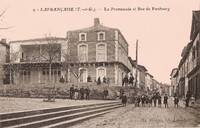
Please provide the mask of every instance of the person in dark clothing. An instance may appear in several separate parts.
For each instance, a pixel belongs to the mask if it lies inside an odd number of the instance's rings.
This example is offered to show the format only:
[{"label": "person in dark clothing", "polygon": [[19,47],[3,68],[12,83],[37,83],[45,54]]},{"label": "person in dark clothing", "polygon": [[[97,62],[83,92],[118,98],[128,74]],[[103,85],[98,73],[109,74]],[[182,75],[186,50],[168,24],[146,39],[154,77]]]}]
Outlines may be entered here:
[{"label": "person in dark clothing", "polygon": [[74,96],[74,86],[73,84],[71,88],[70,86],[70,99],[72,100]]},{"label": "person in dark clothing", "polygon": [[137,106],[140,107],[140,96],[138,96],[137,99]]},{"label": "person in dark clothing", "polygon": [[149,99],[149,107],[152,107],[152,94],[150,94]]},{"label": "person in dark clothing", "polygon": [[146,99],[144,95],[143,94],[141,98],[142,104],[143,108],[145,105]]},{"label": "person in dark clothing", "polygon": [[158,102],[158,107],[161,107],[161,100],[163,98],[159,95],[157,96]]},{"label": "person in dark clothing", "polygon": [[100,85],[101,83],[101,78],[99,76],[97,80],[97,85]]},{"label": "person in dark clothing", "polygon": [[131,85],[133,85],[134,78],[132,74],[133,73],[130,74],[129,83]]},{"label": "person in dark clothing", "polygon": [[127,100],[127,98],[125,94],[123,94],[122,98],[122,102],[123,106],[126,106]]},{"label": "person in dark clothing", "polygon": [[87,77],[87,82],[92,82],[90,75]]},{"label": "person in dark clothing", "polygon": [[146,103],[147,107],[149,103],[149,98],[150,97],[146,96]]},{"label": "person in dark clothing", "polygon": [[157,95],[155,93],[152,98],[154,103],[154,107],[156,107],[157,101]]},{"label": "person in dark clothing", "polygon": [[120,89],[120,97],[119,98],[121,99],[124,93],[124,90],[122,89]]},{"label": "person in dark clothing", "polygon": [[135,96],[134,99],[135,107],[139,106],[138,105],[138,103],[137,98],[139,97]]},{"label": "person in dark clothing", "polygon": [[105,76],[104,75],[103,82],[104,83],[106,84],[107,82],[107,80]]},{"label": "person in dark clothing", "polygon": [[85,88],[84,90],[83,85],[80,89],[81,100],[85,99],[84,98]]},{"label": "person in dark clothing", "polygon": [[86,100],[90,100],[89,99],[90,90],[88,86],[85,90],[86,98]]},{"label": "person in dark clothing", "polygon": [[107,97],[109,93],[107,89],[104,89],[103,94],[104,95],[103,99],[105,100],[109,97]]},{"label": "person in dark clothing", "polygon": [[166,93],[164,97],[164,102],[163,102],[165,106],[165,108],[168,107],[168,97]]},{"label": "person in dark clothing", "polygon": [[176,96],[175,95],[174,102],[174,108],[177,107],[178,109],[179,98]]},{"label": "person in dark clothing", "polygon": [[186,107],[189,107],[189,103],[190,99],[191,96],[189,92],[187,92],[186,97],[186,105],[185,103]]},{"label": "person in dark clothing", "polygon": [[126,74],[124,78],[123,77],[122,86],[123,86],[126,85],[124,86],[128,85],[128,76]]}]

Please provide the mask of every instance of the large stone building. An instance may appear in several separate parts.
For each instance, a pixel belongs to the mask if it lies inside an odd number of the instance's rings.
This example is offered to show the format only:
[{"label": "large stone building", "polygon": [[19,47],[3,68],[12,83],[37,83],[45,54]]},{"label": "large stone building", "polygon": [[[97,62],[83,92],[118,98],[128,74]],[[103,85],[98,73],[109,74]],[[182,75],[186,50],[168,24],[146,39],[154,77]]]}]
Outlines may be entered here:
[{"label": "large stone building", "polygon": [[[119,29],[106,27],[101,25],[98,18],[94,18],[94,25],[90,27],[77,30],[69,31],[67,33],[67,38],[48,38],[36,39],[13,41],[10,42],[10,64],[19,66],[13,66],[20,69],[13,69],[13,73],[19,71],[18,74],[15,74],[14,83],[47,83],[50,81],[53,83],[58,83],[61,78],[66,82],[74,83],[77,82],[87,82],[87,77],[91,76],[92,83],[96,81],[99,77],[102,81],[104,77],[111,83],[117,85],[121,85],[123,77],[131,71],[131,65],[128,59],[128,44],[126,40],[122,34]],[[50,66],[50,61],[51,63],[51,69]]]},{"label": "large stone building", "polygon": [[[129,46],[126,40],[122,34],[119,29],[106,27],[101,25],[99,19],[95,17],[94,21],[94,25],[90,27],[82,29],[67,32],[68,46],[69,50],[69,54],[75,58],[77,58],[82,65],[81,70],[82,68],[82,75],[80,79],[80,82],[86,82],[87,80],[87,76],[90,75],[93,81],[98,80],[96,79],[100,77],[101,80],[105,77],[110,80],[110,83],[121,85],[124,75],[131,71],[131,65],[128,59],[128,46]],[[76,78],[71,74],[73,73],[69,71],[68,74],[68,81],[70,82],[74,82]],[[73,65],[77,65],[76,61]]]}]

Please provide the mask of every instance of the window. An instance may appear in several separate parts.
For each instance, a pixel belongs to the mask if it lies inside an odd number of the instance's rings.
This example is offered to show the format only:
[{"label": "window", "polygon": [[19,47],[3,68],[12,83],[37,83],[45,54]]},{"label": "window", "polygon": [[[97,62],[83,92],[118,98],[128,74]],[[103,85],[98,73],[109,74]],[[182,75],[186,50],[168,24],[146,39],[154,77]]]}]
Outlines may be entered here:
[{"label": "window", "polygon": [[196,47],[197,53],[197,57],[199,57],[200,51],[198,50],[200,50],[199,46],[200,48],[199,43],[199,41],[197,41]]},{"label": "window", "polygon": [[86,33],[80,33],[79,36],[79,41],[86,41]]},{"label": "window", "polygon": [[81,68],[80,67],[79,72],[81,72],[81,75],[79,79],[80,82],[87,82],[87,79],[88,73],[87,69],[83,68]]},{"label": "window", "polygon": [[192,59],[195,59],[195,45],[192,49]]},{"label": "window", "polygon": [[88,49],[86,44],[82,44],[78,46],[78,52],[79,60],[82,62],[88,61],[87,60],[88,53],[87,55],[88,52]]},{"label": "window", "polygon": [[106,68],[102,67],[98,67],[100,68],[97,68],[97,74],[96,78],[98,79],[100,77],[102,83],[103,78],[106,77]]},{"label": "window", "polygon": [[96,50],[97,48],[96,54],[97,52],[96,57],[97,61],[106,61],[107,60],[107,56],[106,52],[107,52],[106,44],[102,43],[98,44],[97,43],[97,47]]},{"label": "window", "polygon": [[98,35],[98,39],[96,40],[100,41],[105,40],[105,32],[99,32]]}]

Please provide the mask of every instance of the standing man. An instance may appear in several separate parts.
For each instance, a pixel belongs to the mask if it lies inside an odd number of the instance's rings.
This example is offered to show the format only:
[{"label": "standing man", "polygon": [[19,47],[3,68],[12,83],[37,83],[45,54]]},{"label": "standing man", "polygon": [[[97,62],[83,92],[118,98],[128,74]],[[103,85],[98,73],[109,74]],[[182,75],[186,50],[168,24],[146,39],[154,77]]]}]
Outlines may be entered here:
[{"label": "standing man", "polygon": [[158,99],[158,106],[161,107],[161,100],[162,98],[159,93],[157,97]]},{"label": "standing man", "polygon": [[154,103],[154,107],[156,107],[157,101],[157,95],[155,93],[152,98]]},{"label": "standing man", "polygon": [[84,90],[83,85],[80,89],[81,100],[85,99],[84,98],[85,88]]},{"label": "standing man", "polygon": [[122,102],[123,106],[126,106],[127,100],[126,94],[124,93],[122,97]]},{"label": "standing man", "polygon": [[131,72],[130,76],[129,81],[130,86],[134,86],[133,85],[134,78]]},{"label": "standing man", "polygon": [[190,97],[191,97],[189,92],[187,90],[186,99],[186,107],[189,107],[189,103]]},{"label": "standing man", "polygon": [[178,109],[179,98],[176,96],[175,95],[174,102],[174,108],[177,107]]},{"label": "standing man", "polygon": [[168,107],[168,98],[167,94],[165,94],[164,99],[165,108]]},{"label": "standing man", "polygon": [[72,83],[72,86],[70,88],[70,99],[72,100],[74,96],[74,85]]},{"label": "standing man", "polygon": [[86,100],[90,100],[89,99],[90,90],[88,86],[87,86],[86,90],[85,88]]}]

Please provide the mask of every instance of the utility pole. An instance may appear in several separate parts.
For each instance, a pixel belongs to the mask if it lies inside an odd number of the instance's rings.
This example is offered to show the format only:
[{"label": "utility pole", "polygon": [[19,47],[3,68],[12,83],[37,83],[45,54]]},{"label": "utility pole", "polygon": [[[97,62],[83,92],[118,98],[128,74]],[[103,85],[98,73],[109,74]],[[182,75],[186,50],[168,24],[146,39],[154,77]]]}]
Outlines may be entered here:
[{"label": "utility pole", "polygon": [[136,70],[135,74],[136,72],[135,77],[135,87],[137,87],[137,80],[138,70],[137,72],[138,66],[138,40],[137,38],[136,45]]}]

